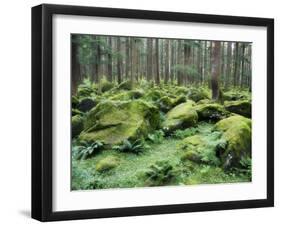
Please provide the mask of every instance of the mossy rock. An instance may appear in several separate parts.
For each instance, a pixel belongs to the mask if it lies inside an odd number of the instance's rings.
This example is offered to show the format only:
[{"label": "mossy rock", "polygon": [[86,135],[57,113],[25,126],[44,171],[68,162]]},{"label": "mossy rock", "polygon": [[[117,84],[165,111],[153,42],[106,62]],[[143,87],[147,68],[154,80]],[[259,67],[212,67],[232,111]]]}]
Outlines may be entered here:
[{"label": "mossy rock", "polygon": [[249,100],[251,99],[250,92],[248,92],[240,90],[229,90],[231,91],[224,92],[223,95],[223,99],[224,101],[228,101],[245,100]]},{"label": "mossy rock", "polygon": [[165,97],[160,98],[158,102],[157,103],[157,104],[159,108],[162,112],[167,112],[171,109],[173,108],[174,104],[174,103],[173,99],[167,96],[163,96]]},{"label": "mossy rock", "polygon": [[142,90],[132,90],[130,91],[124,91],[112,96],[112,97],[108,98],[111,100],[127,101],[129,100],[138,99],[142,97],[144,95],[144,91]]},{"label": "mossy rock", "polygon": [[225,110],[224,106],[221,105],[217,103],[209,103],[205,104],[200,104],[195,106],[195,110],[196,110],[200,121],[208,120],[217,121],[227,117],[228,115],[229,117],[229,112]]},{"label": "mossy rock", "polygon": [[84,122],[83,118],[79,115],[74,115],[76,116],[73,116],[71,121],[72,129],[72,138],[75,137],[80,134],[83,129],[83,122]]},{"label": "mossy rock", "polygon": [[158,89],[153,89],[155,90],[151,90],[147,92],[144,96],[144,99],[147,101],[157,101],[161,99],[163,97],[167,95],[162,91]]},{"label": "mossy rock", "polygon": [[133,82],[132,82],[128,80],[126,81],[124,81],[117,86],[117,89],[128,90],[132,90],[133,88]]},{"label": "mossy rock", "polygon": [[114,84],[113,83],[106,80],[107,79],[102,79],[99,84],[99,88],[100,92],[104,93],[105,92],[109,91],[110,90],[114,87]]},{"label": "mossy rock", "polygon": [[219,157],[218,157],[221,151],[225,148],[226,144],[226,140],[222,138],[222,133],[220,132],[213,132],[207,135],[196,135],[188,137],[183,140],[179,146],[183,151],[184,149],[184,153],[181,157],[181,161],[189,160],[197,163],[201,163],[213,165],[217,165],[217,166],[221,164]]},{"label": "mossy rock", "polygon": [[85,121],[85,130],[80,134],[79,139],[89,142],[97,141],[98,140],[108,145],[113,145],[122,143],[123,140],[132,140],[139,139],[143,137],[146,137],[148,133],[159,127],[160,121],[160,114],[157,108],[150,104],[144,101],[140,100],[134,100],[132,101],[105,101],[101,102],[87,114]]},{"label": "mossy rock", "polygon": [[176,106],[182,103],[185,103],[187,100],[186,96],[182,95],[181,95],[177,97],[173,100],[173,106]]},{"label": "mossy rock", "polygon": [[215,101],[210,99],[203,99],[197,102],[198,106],[200,104],[208,104],[215,103]]},{"label": "mossy rock", "polygon": [[181,87],[177,86],[172,88],[174,89],[174,91],[176,95],[184,95],[184,96],[188,94],[189,90],[189,89],[185,87]]},{"label": "mossy rock", "polygon": [[203,99],[209,99],[209,97],[208,93],[205,89],[201,88],[190,88],[187,95],[188,99],[192,100],[196,102],[197,102]]},{"label": "mossy rock", "polygon": [[229,111],[249,118],[251,117],[251,105],[250,101],[246,100],[240,100],[236,101],[225,101],[224,104],[225,108]]},{"label": "mossy rock", "polygon": [[112,156],[108,156],[104,158],[99,161],[98,162],[96,165],[95,169],[99,172],[103,172],[108,171],[116,167],[120,164],[120,159],[118,157]]},{"label": "mossy rock", "polygon": [[188,101],[188,102],[178,105],[172,109],[166,114],[166,118],[163,123],[162,126],[165,132],[169,133],[178,129],[191,127],[195,125],[196,124],[198,120],[198,116],[196,111],[194,110],[193,105],[194,107],[194,102],[192,101]]},{"label": "mossy rock", "polygon": [[251,156],[251,119],[241,116],[236,115],[222,120],[216,123],[214,129],[223,133],[222,137],[227,141],[227,146],[225,150],[221,154],[221,159],[223,160],[225,168],[229,168],[233,166],[238,166],[241,159],[246,156]]},{"label": "mossy rock", "polygon": [[98,102],[96,102],[98,101],[92,98],[84,97],[86,98],[82,98],[77,105],[77,109],[82,112],[86,112],[90,110],[97,105]]}]

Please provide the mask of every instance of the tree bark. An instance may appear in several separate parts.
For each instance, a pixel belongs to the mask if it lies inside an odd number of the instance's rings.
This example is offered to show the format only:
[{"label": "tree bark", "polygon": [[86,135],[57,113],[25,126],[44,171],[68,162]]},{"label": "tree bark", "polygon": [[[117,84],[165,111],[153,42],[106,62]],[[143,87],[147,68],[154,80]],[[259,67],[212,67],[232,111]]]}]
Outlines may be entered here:
[{"label": "tree bark", "polygon": [[71,75],[72,87],[71,91],[72,95],[74,95],[76,94],[78,85],[81,81],[81,69],[78,57],[79,46],[78,43],[78,37],[77,35],[73,35],[72,37],[71,44]]},{"label": "tree bark", "polygon": [[215,41],[214,44],[214,46],[212,54],[212,62],[211,79],[212,97],[212,99],[218,101],[220,97],[219,96],[219,83],[220,65],[220,53],[221,45],[219,41]]},{"label": "tree bark", "polygon": [[155,83],[159,85],[160,84],[160,80],[159,65],[159,39],[156,38],[155,41]]},{"label": "tree bark", "polygon": [[165,54],[166,54],[165,57],[165,74],[164,83],[167,84],[169,79],[169,62],[170,52],[169,54],[170,50],[169,52],[170,45],[170,41],[171,40],[167,39],[165,41],[165,51],[166,49]]}]

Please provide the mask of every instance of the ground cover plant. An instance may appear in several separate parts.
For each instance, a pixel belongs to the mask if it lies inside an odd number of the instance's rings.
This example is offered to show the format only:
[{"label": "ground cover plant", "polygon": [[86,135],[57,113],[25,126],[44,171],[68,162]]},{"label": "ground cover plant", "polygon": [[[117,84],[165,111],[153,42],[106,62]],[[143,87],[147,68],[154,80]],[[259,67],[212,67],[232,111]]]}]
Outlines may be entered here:
[{"label": "ground cover plant", "polygon": [[200,184],[251,182],[252,173],[251,154],[251,43],[165,39],[103,36],[76,34],[71,36],[72,68],[72,120],[72,166],[71,185],[73,190],[78,190],[178,185],[182,186]]}]

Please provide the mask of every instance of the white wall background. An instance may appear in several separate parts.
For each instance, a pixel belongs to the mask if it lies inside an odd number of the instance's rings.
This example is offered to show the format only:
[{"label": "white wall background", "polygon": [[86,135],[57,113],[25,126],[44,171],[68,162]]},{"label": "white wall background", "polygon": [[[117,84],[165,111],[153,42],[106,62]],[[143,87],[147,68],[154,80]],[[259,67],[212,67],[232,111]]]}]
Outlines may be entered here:
[{"label": "white wall background", "polygon": [[[31,164],[30,160],[31,152],[31,74],[31,50],[31,7],[43,2],[34,0],[22,1],[18,0],[1,2],[0,25],[1,30],[0,41],[0,104],[1,108],[0,113],[0,186],[0,224],[5,226],[14,225],[38,225],[38,222],[30,218],[30,172]],[[174,11],[244,16],[265,17],[275,18],[275,84],[276,89],[275,96],[275,121],[275,159],[276,164],[275,171],[276,191],[275,208],[267,208],[196,213],[161,215],[91,220],[61,222],[51,223],[57,225],[124,225],[176,225],[225,225],[229,226],[236,225],[264,225],[270,222],[274,225],[280,220],[281,202],[281,181],[280,177],[281,165],[277,160],[281,157],[279,150],[281,146],[281,108],[278,102],[281,96],[281,89],[277,90],[277,86],[280,82],[281,66],[277,63],[281,57],[281,41],[281,20],[280,7],[277,0],[257,1],[234,0],[226,2],[225,0],[198,0],[194,1],[182,0],[165,1],[141,0],[136,1],[128,0],[75,0],[44,1],[45,3],[66,4],[140,9],[151,10]]]}]

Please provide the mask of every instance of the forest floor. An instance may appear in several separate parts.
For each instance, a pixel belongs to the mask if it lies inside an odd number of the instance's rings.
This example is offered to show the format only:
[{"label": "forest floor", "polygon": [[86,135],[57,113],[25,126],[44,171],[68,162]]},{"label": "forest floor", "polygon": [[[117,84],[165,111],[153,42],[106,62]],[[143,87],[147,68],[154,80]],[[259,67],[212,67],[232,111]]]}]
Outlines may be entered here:
[{"label": "forest floor", "polygon": [[[214,166],[207,164],[199,164],[192,161],[182,161],[181,158],[183,152],[179,147],[182,140],[171,136],[170,137],[166,137],[159,143],[148,143],[149,147],[143,152],[139,154],[118,152],[115,150],[107,150],[99,152],[92,158],[81,160],[72,159],[72,189],[77,190],[105,188],[129,188],[134,187],[157,186],[158,184],[151,185],[144,174],[155,162],[168,161],[173,167],[173,177],[163,185],[183,185],[206,184],[224,183],[243,182],[247,182],[251,181],[251,177],[237,171],[230,171],[226,172],[220,167]],[[100,160],[113,156],[120,160],[120,164],[111,170],[103,172],[99,172],[96,170],[96,166]],[[211,131],[214,125],[211,123],[206,123],[204,122],[197,125],[196,135],[207,136]]]}]

